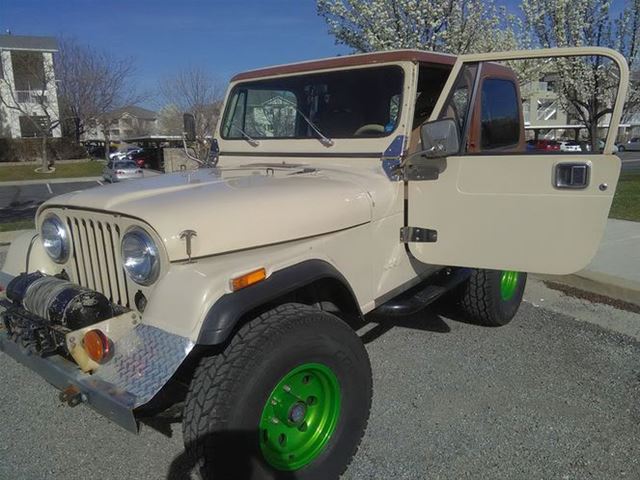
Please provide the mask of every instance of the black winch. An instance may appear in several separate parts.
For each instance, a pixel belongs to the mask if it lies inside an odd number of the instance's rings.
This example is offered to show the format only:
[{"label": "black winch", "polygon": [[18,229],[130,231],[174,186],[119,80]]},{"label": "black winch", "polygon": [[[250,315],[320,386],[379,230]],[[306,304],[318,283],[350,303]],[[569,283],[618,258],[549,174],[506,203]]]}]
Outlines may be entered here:
[{"label": "black winch", "polygon": [[122,308],[112,303],[103,294],[75,284],[64,278],[46,275],[40,272],[19,274],[7,285],[6,296],[9,301],[2,302],[6,309],[2,316],[8,332],[14,339],[42,354],[54,351],[64,345],[64,337],[67,332],[88,326],[122,313]]}]

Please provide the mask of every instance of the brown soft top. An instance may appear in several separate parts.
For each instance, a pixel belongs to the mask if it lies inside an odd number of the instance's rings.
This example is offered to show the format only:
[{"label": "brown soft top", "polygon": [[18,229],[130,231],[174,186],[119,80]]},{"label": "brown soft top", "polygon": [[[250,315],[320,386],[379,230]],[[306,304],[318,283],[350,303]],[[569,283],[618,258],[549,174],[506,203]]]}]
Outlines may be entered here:
[{"label": "brown soft top", "polygon": [[238,81],[273,76],[299,73],[345,67],[370,65],[405,61],[449,65],[453,65],[456,59],[455,55],[415,50],[395,50],[389,51],[342,56],[318,60],[269,67],[240,73],[234,76],[230,81]]}]

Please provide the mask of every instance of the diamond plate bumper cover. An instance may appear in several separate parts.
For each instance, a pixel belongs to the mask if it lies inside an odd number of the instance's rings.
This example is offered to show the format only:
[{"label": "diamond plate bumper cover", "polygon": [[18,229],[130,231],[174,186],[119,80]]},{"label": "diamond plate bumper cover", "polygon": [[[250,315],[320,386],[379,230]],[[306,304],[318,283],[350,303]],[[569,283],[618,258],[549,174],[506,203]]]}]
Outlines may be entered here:
[{"label": "diamond plate bumper cover", "polygon": [[62,390],[74,385],[81,393],[83,401],[101,414],[130,431],[137,432],[137,424],[134,414],[134,409],[148,402],[165,385],[195,345],[188,339],[148,325],[139,324],[130,333],[114,343],[114,357],[92,375],[83,373],[76,364],[58,355],[41,357],[25,349],[7,337],[6,332],[0,329],[0,350],[37,373],[57,388]]}]

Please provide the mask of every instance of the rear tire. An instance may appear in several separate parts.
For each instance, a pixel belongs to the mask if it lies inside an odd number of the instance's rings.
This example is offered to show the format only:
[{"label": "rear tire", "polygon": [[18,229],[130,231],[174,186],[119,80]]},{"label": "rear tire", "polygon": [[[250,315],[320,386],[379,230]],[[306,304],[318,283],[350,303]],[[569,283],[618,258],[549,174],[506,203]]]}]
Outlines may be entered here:
[{"label": "rear tire", "polygon": [[517,312],[521,303],[526,284],[527,274],[520,272],[475,269],[468,280],[462,285],[457,293],[457,303],[465,317],[477,324],[494,327],[506,325],[511,321]]},{"label": "rear tire", "polygon": [[337,479],[348,466],[356,452],[367,424],[371,404],[372,382],[369,359],[360,339],[351,328],[335,316],[305,305],[287,304],[278,307],[245,324],[235,335],[223,352],[213,357],[203,358],[197,368],[186,399],[183,428],[186,449],[204,479],[261,479],[294,478],[298,480]]}]

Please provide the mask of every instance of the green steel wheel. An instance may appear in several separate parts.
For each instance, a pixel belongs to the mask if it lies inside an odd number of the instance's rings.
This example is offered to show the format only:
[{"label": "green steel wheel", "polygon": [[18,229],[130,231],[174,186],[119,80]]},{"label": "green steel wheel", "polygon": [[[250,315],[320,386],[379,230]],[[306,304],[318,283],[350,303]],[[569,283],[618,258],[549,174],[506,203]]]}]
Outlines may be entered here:
[{"label": "green steel wheel", "polygon": [[521,303],[526,283],[527,274],[522,272],[477,269],[472,271],[470,278],[456,291],[457,302],[465,318],[477,324],[496,327],[508,324],[513,318],[517,312]]},{"label": "green steel wheel", "polygon": [[185,404],[183,434],[186,450],[203,478],[257,480],[280,478],[294,478],[298,480],[336,480],[346,469],[356,452],[366,427],[371,405],[372,387],[371,370],[366,350],[361,340],[351,327],[335,316],[306,305],[286,304],[266,312],[242,326],[224,349],[216,355],[202,358],[193,377]]},{"label": "green steel wheel", "polygon": [[275,468],[282,470],[296,470],[304,467],[310,463],[323,451],[335,429],[340,414],[341,400],[340,386],[334,373],[326,366],[315,362],[299,366],[284,376],[271,393],[263,410],[260,422],[260,447],[266,461]]},{"label": "green steel wheel", "polygon": [[511,271],[502,271],[500,281],[500,290],[501,300],[506,301],[512,299],[515,294],[517,289],[519,276],[519,272]]}]

